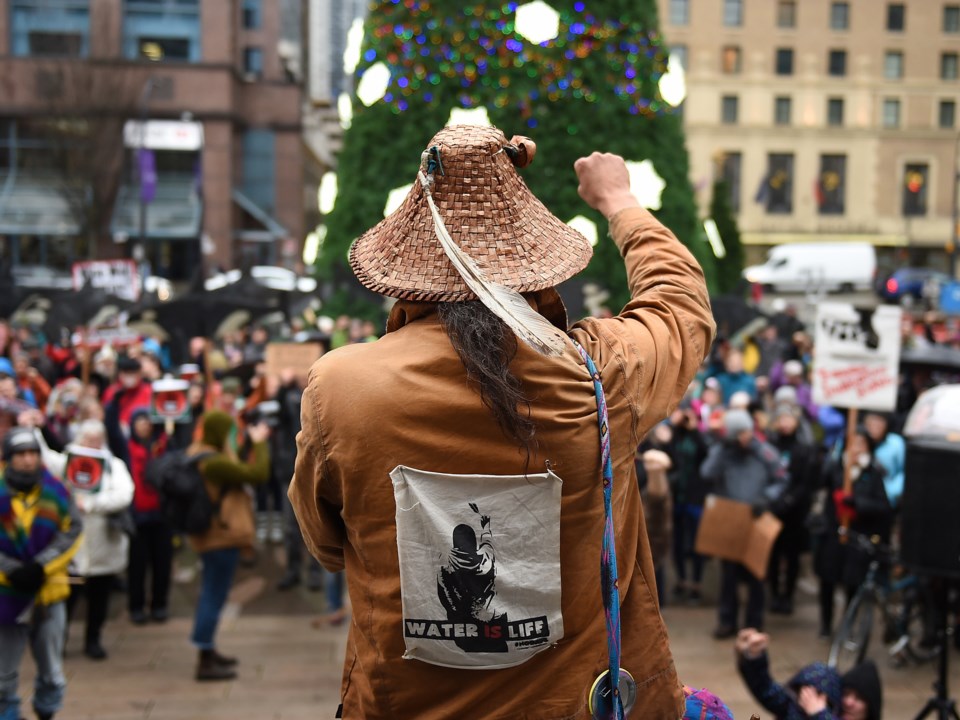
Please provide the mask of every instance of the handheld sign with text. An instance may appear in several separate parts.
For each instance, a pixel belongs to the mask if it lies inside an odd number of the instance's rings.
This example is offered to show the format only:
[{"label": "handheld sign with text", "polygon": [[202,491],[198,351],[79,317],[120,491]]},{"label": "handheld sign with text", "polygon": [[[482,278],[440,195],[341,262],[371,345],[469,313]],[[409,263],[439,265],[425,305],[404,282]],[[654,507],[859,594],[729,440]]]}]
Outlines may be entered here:
[{"label": "handheld sign with text", "polygon": [[898,383],[898,371],[901,341],[901,308],[884,305],[873,310],[856,309],[850,304],[832,303],[821,303],[818,308],[815,333],[816,361],[813,379],[813,399],[816,404],[891,412],[895,408]]},{"label": "handheld sign with text", "polygon": [[171,421],[176,422],[188,422],[190,418],[190,409],[186,393],[190,383],[186,380],[170,378],[153,381],[152,386],[151,420],[155,422]]},{"label": "handheld sign with text", "polygon": [[179,373],[181,379],[190,382],[199,377],[201,373],[199,365],[195,364],[185,364],[180,366]]},{"label": "handheld sign with text", "polygon": [[100,489],[105,468],[106,456],[102,451],[72,445],[67,455],[65,474],[65,479],[72,488],[96,494]]}]

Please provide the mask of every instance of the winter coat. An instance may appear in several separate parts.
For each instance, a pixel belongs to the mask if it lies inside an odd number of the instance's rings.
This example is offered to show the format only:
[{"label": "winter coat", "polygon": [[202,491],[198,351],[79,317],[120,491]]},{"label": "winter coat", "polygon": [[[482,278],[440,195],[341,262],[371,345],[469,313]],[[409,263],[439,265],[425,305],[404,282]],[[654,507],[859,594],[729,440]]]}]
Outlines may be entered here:
[{"label": "winter coat", "polygon": [[[790,680],[786,688],[774,681],[770,675],[768,655],[764,653],[757,658],[738,657],[738,671],[754,698],[778,720],[837,720],[840,714],[841,692],[840,678],[836,670],[821,663],[814,663],[803,668]],[[802,686],[811,686],[827,696],[828,708],[814,715],[807,715],[796,701],[797,693]],[[835,715],[829,708],[835,709]]]},{"label": "winter coat", "polygon": [[682,426],[675,426],[668,450],[674,464],[668,475],[673,493],[674,507],[688,506],[701,507],[704,503],[708,488],[701,475],[700,468],[707,455],[707,443],[700,431],[696,429],[688,429]]},{"label": "winter coat", "polygon": [[[32,603],[48,606],[66,599],[70,593],[67,575],[68,564],[79,548],[82,528],[82,520],[67,488],[48,471],[44,471],[40,482],[28,492],[24,493],[15,489],[0,475],[0,625],[9,625],[19,621]],[[6,575],[30,561],[43,565],[45,573],[45,581],[39,592],[33,596],[13,590]]]},{"label": "winter coat", "polygon": [[[345,569],[354,615],[349,632],[342,685],[344,718],[482,717],[490,720],[588,717],[587,694],[608,661],[599,569],[604,520],[594,382],[575,348],[568,343],[562,357],[544,357],[521,342],[510,367],[530,399],[537,443],[528,456],[506,438],[472,384],[437,317],[435,304],[399,301],[392,310],[385,336],[376,342],[354,344],[327,353],[314,364],[303,399],[297,463],[289,495],[310,551],[331,571]],[[474,673],[403,659],[405,648],[395,504],[390,472],[399,465],[437,472],[502,476],[545,472],[548,463],[562,479],[559,538],[563,639],[515,667]],[[714,327],[702,272],[686,248],[647,211],[630,207],[612,218],[609,231],[624,256],[632,299],[617,318],[580,320],[568,331],[595,361],[605,392],[609,416],[622,621],[622,663],[642,689],[631,715],[646,718],[681,717],[685,704],[657,603],[653,568],[634,465],[637,442],[676,405],[711,345]],[[568,328],[558,295],[553,289],[530,294],[531,303],[558,327]]]},{"label": "winter coat", "polygon": [[[80,513],[83,525],[82,541],[73,562],[73,568],[76,574],[82,577],[93,577],[120,573],[126,569],[128,560],[129,538],[109,516],[127,510],[133,500],[134,484],[125,463],[105,450],[107,457],[99,489],[95,492],[71,487],[68,483]],[[65,480],[66,464],[72,445],[67,447],[66,453],[57,453],[43,446],[43,461],[52,474],[61,480]]]},{"label": "winter coat", "polygon": [[786,474],[776,450],[768,444],[753,438],[745,449],[733,440],[718,443],[711,447],[701,469],[701,476],[712,485],[712,492],[718,496],[756,506],[768,507],[781,493],[787,482]]},{"label": "winter coat", "polygon": [[905,481],[905,466],[906,444],[903,437],[894,433],[888,433],[882,442],[878,444],[874,452],[876,462],[885,469],[884,482],[887,496],[892,506],[897,506],[902,495]]},{"label": "winter coat", "polygon": [[[841,462],[835,457],[828,460],[824,472],[828,494],[820,527],[823,533],[814,560],[814,569],[822,581],[840,583],[854,589],[862,583],[868,570],[870,557],[854,543],[840,543],[838,533],[839,523],[833,493],[843,487],[843,467]],[[874,461],[860,473],[853,483],[852,490],[856,515],[850,523],[850,530],[869,536],[877,535],[885,544],[890,541],[894,513],[886,494],[883,468]]]},{"label": "winter coat", "polygon": [[252,462],[247,463],[236,460],[218,449],[224,447],[235,426],[233,420],[227,414],[213,412],[204,416],[202,428],[202,441],[189,446],[186,451],[188,456],[209,455],[197,463],[209,496],[216,505],[216,512],[208,531],[188,537],[195,552],[199,553],[228,548],[243,548],[253,545],[255,531],[252,499],[245,485],[263,483],[268,479],[270,470],[270,456],[267,441],[251,445]]},{"label": "winter coat", "polygon": [[134,513],[139,516],[160,513],[160,497],[158,491],[146,481],[146,466],[153,460],[164,454],[167,450],[167,436],[162,434],[145,442],[133,436],[127,442],[128,449],[127,454],[130,473],[135,487],[132,506]]}]

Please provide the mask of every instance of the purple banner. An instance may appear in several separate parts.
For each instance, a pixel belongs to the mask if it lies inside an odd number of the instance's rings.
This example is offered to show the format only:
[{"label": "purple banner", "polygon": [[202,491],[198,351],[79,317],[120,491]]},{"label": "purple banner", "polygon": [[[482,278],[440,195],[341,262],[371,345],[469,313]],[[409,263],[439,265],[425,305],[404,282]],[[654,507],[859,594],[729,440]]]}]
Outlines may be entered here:
[{"label": "purple banner", "polygon": [[157,175],[156,171],[155,154],[151,149],[141,148],[137,152],[138,167],[140,183],[140,198],[142,202],[149,203],[155,198],[157,187]]}]

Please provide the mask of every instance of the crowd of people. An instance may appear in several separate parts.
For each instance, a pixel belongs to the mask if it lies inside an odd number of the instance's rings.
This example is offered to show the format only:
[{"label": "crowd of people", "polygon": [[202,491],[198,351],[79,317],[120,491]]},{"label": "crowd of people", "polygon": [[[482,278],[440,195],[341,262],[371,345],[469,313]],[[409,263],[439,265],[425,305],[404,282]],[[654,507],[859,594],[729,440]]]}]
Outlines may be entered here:
[{"label": "crowd of people", "polygon": [[[51,718],[62,707],[65,684],[62,661],[70,619],[84,610],[83,654],[93,662],[108,659],[101,635],[116,591],[125,591],[129,621],[136,626],[168,621],[176,550],[189,546],[200,561],[200,586],[191,641],[198,650],[196,680],[223,680],[235,677],[238,660],[219,653],[215,641],[218,622],[239,562],[256,562],[257,549],[267,542],[285,543],[286,569],[276,588],[282,592],[297,586],[306,572],[309,590],[325,589],[326,611],[315,623],[341,624],[345,619],[342,573],[326,574],[306,550],[285,491],[293,472],[305,376],[288,367],[267,368],[265,354],[270,335],[263,326],[246,327],[215,341],[200,337],[190,341],[188,362],[172,365],[169,348],[160,338],[144,337],[121,346],[61,346],[48,340],[41,328],[0,323],[0,438],[3,450],[3,473],[0,485],[0,719],[19,719],[18,676],[23,654],[29,645],[38,670],[33,706],[38,718]],[[213,510],[213,520],[200,532],[186,532],[166,510],[156,477],[170,466],[197,469]],[[310,336],[325,349],[376,339],[372,323],[346,317],[321,322],[322,330]],[[158,383],[166,378],[184,379],[183,413],[173,420],[157,410]]]},{"label": "crowd of people", "polygon": [[[94,661],[108,658],[100,636],[118,585],[126,592],[128,618],[135,626],[167,621],[177,532],[162,512],[159,491],[148,479],[150,465],[175,452],[194,459],[221,519],[206,532],[185,537],[201,562],[200,590],[191,640],[198,650],[196,680],[235,678],[237,659],[219,654],[215,640],[217,624],[238,564],[264,542],[284,542],[287,566],[276,590],[285,592],[304,582],[311,591],[325,590],[327,614],[317,621],[338,624],[345,620],[342,573],[326,573],[306,550],[286,492],[294,468],[304,377],[288,367],[268,374],[264,360],[270,335],[264,327],[246,327],[214,341],[199,337],[190,342],[188,362],[174,366],[162,340],[149,337],[121,348],[59,347],[37,329],[0,323],[0,417],[5,481],[0,496],[0,716],[18,718],[17,670],[28,643],[39,667],[33,706],[39,718],[50,718],[62,705],[64,682],[61,660],[69,622],[82,596],[85,615],[83,653]],[[846,449],[843,409],[815,405],[809,380],[815,353],[810,335],[789,308],[745,335],[720,338],[678,408],[643,441],[636,454],[661,604],[702,602],[706,558],[695,551],[697,532],[708,494],[748,503],[756,515],[770,510],[782,523],[764,584],[742,565],[721,560],[715,639],[736,639],[737,666],[758,701],[781,718],[879,718],[879,676],[868,668],[843,677],[818,664],[804,669],[784,689],[770,678],[766,656],[765,613],[793,614],[803,553],[811,552],[819,585],[820,635],[829,638],[835,625],[835,590],[853,595],[865,575],[867,560],[856,546],[839,543],[837,529],[844,521],[852,530],[889,542],[895,533],[898,502],[903,491],[905,443],[897,432],[918,393],[942,379],[928,373],[904,374],[897,413],[865,413]],[[187,410],[177,423],[159,419],[152,402],[154,382],[171,375],[188,379]],[[373,323],[344,317],[320,323],[326,348],[377,339]],[[935,322],[905,320],[904,344],[960,344],[960,334],[945,333]],[[67,468],[73,456],[102,458],[101,476],[79,480]],[[855,479],[850,493],[842,488],[846,464]],[[747,586],[747,602],[741,617],[739,588]]]}]

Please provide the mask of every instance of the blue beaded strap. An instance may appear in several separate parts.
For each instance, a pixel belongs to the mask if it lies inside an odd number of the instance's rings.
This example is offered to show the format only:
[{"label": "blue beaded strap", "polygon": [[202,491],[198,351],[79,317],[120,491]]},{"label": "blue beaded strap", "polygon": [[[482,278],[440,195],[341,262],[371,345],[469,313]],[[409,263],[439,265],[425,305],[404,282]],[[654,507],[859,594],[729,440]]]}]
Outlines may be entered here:
[{"label": "blue beaded strap", "polygon": [[601,555],[601,585],[607,633],[609,674],[606,678],[610,685],[610,697],[616,698],[611,716],[615,720],[623,720],[624,714],[619,689],[621,645],[620,620],[620,602],[612,509],[613,476],[607,406],[599,372],[591,358],[580,344],[573,341],[593,380],[598,410],[598,420],[600,436],[605,521]]}]

